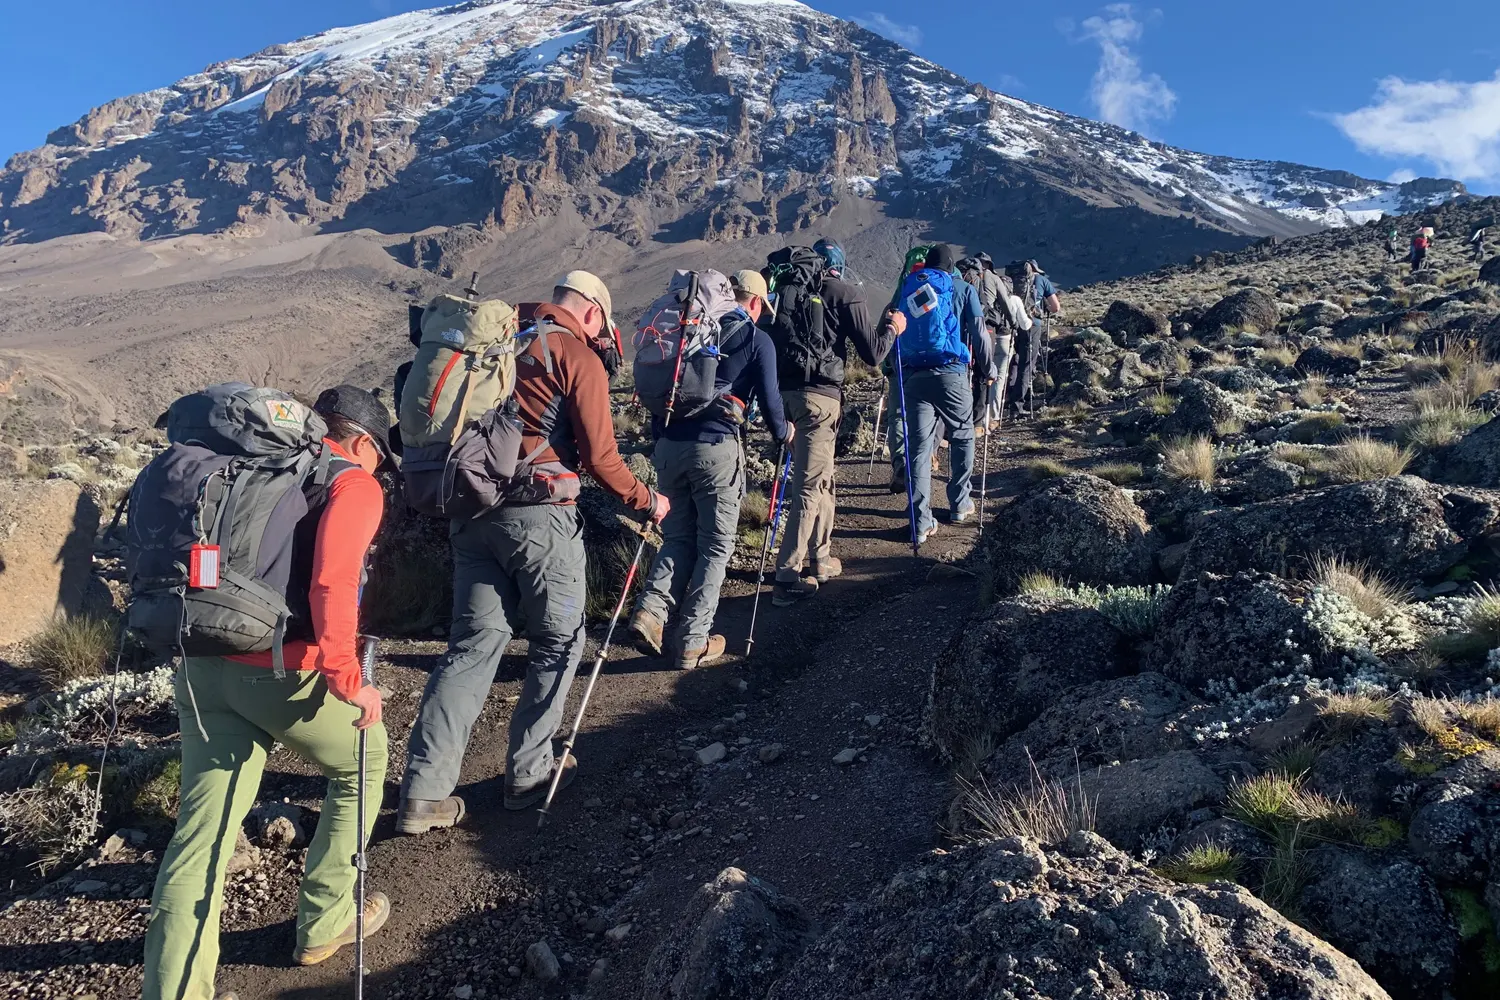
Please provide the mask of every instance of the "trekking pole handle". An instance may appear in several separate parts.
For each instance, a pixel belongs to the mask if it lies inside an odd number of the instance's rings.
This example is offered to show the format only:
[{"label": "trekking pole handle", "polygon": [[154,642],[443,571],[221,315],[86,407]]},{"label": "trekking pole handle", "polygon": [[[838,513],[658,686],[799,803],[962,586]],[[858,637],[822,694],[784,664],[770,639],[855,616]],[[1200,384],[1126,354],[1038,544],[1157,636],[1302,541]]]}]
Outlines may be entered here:
[{"label": "trekking pole handle", "polygon": [[378,638],[372,635],[360,635],[360,654],[361,676],[365,684],[372,684],[378,645]]}]

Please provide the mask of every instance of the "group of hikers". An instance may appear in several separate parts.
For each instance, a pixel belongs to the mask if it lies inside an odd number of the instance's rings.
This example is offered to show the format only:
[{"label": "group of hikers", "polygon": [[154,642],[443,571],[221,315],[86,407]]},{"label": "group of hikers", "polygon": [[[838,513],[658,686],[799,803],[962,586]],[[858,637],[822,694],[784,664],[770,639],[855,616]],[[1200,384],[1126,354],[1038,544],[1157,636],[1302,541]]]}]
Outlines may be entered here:
[{"label": "group of hikers", "polygon": [[[1413,236],[1403,258],[1401,237],[1396,226],[1392,225],[1388,231],[1386,244],[1389,263],[1398,263],[1404,259],[1410,266],[1411,273],[1415,273],[1428,266],[1430,252],[1436,240],[1434,227],[1423,227]],[[1475,226],[1465,246],[1473,263],[1483,262],[1486,253],[1487,223]]]},{"label": "group of hikers", "polygon": [[959,260],[946,243],[914,249],[891,301],[872,307],[836,241],[772,253],[763,269],[680,272],[635,327],[633,364],[638,398],[652,414],[654,487],[636,477],[618,451],[610,406],[610,379],[626,360],[609,287],[593,273],[574,270],[557,278],[549,302],[515,306],[468,290],[411,310],[412,361],[396,372],[396,420],[377,396],[351,384],[326,389],[310,406],[276,389],[227,382],[178,399],[165,416],[169,447],[142,472],[130,494],[126,560],[133,592],[126,625],[146,648],[182,659],[175,686],[183,740],[179,822],[160,865],[146,937],[144,997],[212,1000],[225,872],[272,748],[279,743],[319,768],[330,783],[307,853],[297,911],[294,961],[310,966],[380,930],[392,911],[386,895],[363,892],[364,848],[378,810],[388,755],[381,696],[373,681],[374,641],[357,632],[368,557],[385,509],[378,473],[398,475],[410,507],[450,521],[454,596],[448,647],[429,677],[408,744],[395,829],[411,836],[459,824],[467,808],[455,791],[466,749],[508,643],[521,630],[529,642],[525,677],[510,719],[502,806],[514,811],[546,803],[578,773],[570,737],[560,756],[553,748],[585,643],[585,543],[578,499],[584,472],[662,535],[628,623],[634,644],[688,671],[724,657],[727,639],[712,628],[736,536],[746,482],[745,433],[757,410],[781,452],[771,504],[786,526],[775,556],[774,604],[805,601],[843,570],[833,553],[835,450],[850,356],[887,372],[892,491],[905,492],[914,548],[937,528],[930,487],[940,432],[950,443],[947,521],[971,519],[975,433],[1030,410],[1049,319],[1061,312],[1057,290],[1034,260],[997,268],[985,253]]}]

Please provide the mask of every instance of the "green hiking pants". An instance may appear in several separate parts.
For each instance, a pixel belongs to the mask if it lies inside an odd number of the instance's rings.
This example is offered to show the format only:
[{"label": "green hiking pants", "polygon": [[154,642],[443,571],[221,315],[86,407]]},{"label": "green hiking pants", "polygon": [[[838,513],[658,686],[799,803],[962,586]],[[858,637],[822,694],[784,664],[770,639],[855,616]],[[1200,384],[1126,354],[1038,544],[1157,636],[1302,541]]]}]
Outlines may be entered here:
[{"label": "green hiking pants", "polygon": [[[309,845],[296,918],[296,946],[322,945],[339,936],[353,922],[355,870],[351,861],[357,850],[358,731],[353,726],[359,710],[334,698],[320,673],[294,670],[277,680],[272,670],[213,657],[189,657],[176,676],[176,699],[183,739],[180,802],[177,827],[159,868],[146,935],[143,1000],[212,1000],[219,949],[219,926],[225,874],[241,825],[254,804],[268,754],[276,741],[318,766],[329,781],[318,825]],[[380,805],[387,758],[387,734],[382,724],[367,730],[366,837],[373,826]],[[194,698],[207,743],[193,722]]]}]

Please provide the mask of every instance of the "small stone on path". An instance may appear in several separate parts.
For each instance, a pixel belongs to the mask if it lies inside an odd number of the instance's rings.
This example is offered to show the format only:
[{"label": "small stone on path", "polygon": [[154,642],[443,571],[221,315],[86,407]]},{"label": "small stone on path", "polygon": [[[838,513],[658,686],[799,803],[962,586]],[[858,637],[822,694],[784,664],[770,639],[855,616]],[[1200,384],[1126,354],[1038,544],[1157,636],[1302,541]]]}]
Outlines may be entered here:
[{"label": "small stone on path", "polygon": [[525,956],[528,969],[534,977],[543,982],[553,982],[560,976],[560,964],[546,941],[538,941],[527,948]]},{"label": "small stone on path", "polygon": [[773,763],[781,757],[784,751],[783,745],[778,743],[772,743],[761,747],[758,753],[758,757],[761,762],[765,764]]},{"label": "small stone on path", "polygon": [[700,765],[707,766],[722,761],[727,755],[727,749],[722,742],[716,742],[696,752],[695,756]]}]

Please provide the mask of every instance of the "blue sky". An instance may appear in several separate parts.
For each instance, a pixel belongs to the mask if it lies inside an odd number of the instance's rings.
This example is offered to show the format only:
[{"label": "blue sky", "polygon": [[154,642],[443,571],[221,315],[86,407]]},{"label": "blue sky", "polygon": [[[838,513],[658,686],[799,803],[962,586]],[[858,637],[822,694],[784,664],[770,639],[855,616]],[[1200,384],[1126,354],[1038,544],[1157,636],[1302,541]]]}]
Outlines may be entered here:
[{"label": "blue sky", "polygon": [[[1295,161],[1383,178],[1436,174],[1464,179],[1475,191],[1500,194],[1500,4],[1493,0],[1443,0],[1440,11],[1387,0],[1259,0],[1252,4],[1205,0],[1165,0],[1159,3],[998,3],[986,0],[917,4],[892,0],[816,0],[813,6],[863,23],[969,78],[1030,101],[1127,125],[1171,144],[1211,153]],[[0,158],[41,143],[49,131],[110,99],[172,82],[209,64],[313,32],[434,4],[399,0],[260,0],[252,4],[205,3],[201,0],[80,0],[58,5],[1,0],[6,8],[0,40]]]}]

